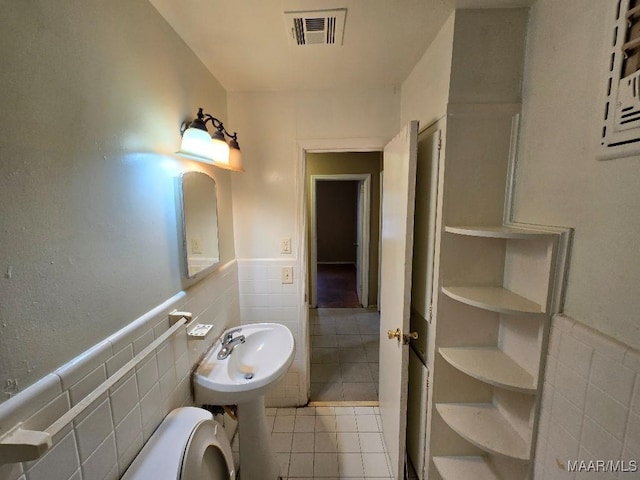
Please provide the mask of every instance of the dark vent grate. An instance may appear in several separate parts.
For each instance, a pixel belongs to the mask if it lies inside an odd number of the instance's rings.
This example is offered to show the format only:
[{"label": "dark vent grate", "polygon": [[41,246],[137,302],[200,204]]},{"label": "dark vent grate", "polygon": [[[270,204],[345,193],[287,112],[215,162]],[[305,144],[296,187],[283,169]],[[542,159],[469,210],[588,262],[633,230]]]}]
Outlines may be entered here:
[{"label": "dark vent grate", "polygon": [[301,18],[294,18],[295,35],[297,44],[299,45],[303,45],[306,43],[305,40],[303,23],[303,19]]},{"label": "dark vent grate", "polygon": [[336,17],[330,17],[326,20],[328,20],[327,33],[327,43],[330,44],[334,44],[335,42]]},{"label": "dark vent grate", "polygon": [[307,18],[306,20],[305,18],[306,27],[307,31],[311,32],[324,30],[325,24],[325,18]]}]

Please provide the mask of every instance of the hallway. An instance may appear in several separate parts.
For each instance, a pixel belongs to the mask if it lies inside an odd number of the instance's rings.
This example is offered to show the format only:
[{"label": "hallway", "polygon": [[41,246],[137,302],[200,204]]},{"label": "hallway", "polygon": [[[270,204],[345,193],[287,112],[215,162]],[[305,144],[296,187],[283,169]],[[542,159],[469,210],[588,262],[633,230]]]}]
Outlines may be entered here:
[{"label": "hallway", "polygon": [[353,401],[378,401],[379,315],[375,310],[359,308],[320,308],[310,309],[309,316],[311,339],[311,402]]}]

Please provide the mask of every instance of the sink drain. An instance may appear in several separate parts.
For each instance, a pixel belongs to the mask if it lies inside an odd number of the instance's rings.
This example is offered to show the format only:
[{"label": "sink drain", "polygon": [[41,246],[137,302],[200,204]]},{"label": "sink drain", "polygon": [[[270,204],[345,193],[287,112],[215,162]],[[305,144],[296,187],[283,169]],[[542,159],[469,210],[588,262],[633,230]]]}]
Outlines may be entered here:
[{"label": "sink drain", "polygon": [[245,379],[249,380],[253,378],[254,376],[254,374],[252,373],[246,373],[244,376]]}]

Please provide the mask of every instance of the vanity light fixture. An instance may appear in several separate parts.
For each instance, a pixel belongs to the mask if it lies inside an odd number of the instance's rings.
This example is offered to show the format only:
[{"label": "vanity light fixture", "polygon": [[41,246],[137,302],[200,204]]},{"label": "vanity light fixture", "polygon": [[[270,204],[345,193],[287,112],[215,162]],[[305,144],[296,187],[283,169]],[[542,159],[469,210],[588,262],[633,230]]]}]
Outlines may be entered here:
[{"label": "vanity light fixture", "polygon": [[[203,109],[199,108],[196,118],[190,122],[186,121],[182,123],[180,130],[182,138],[181,146],[177,154],[226,169],[243,172],[240,148],[237,139],[237,133],[229,134],[221,121],[209,114],[203,113]],[[215,129],[214,135],[209,134],[206,125],[210,121]],[[224,137],[229,137],[228,143]]]}]

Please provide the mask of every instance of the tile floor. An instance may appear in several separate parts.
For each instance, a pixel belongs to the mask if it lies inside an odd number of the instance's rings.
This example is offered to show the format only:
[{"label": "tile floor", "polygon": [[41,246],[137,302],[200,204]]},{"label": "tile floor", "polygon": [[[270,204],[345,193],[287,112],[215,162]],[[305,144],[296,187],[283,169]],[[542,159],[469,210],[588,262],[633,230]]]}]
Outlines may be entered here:
[{"label": "tile floor", "polygon": [[[381,422],[378,407],[338,406],[325,407],[275,408],[267,408],[267,419],[271,431],[272,441],[280,462],[282,478],[288,480],[317,479],[331,480],[344,479],[358,480],[381,479],[391,479],[387,458],[381,432]],[[239,451],[237,434],[232,445],[234,452]]]},{"label": "tile floor", "polygon": [[379,314],[376,310],[360,308],[321,308],[309,310],[309,316],[311,339],[311,401],[378,401]]}]

